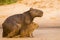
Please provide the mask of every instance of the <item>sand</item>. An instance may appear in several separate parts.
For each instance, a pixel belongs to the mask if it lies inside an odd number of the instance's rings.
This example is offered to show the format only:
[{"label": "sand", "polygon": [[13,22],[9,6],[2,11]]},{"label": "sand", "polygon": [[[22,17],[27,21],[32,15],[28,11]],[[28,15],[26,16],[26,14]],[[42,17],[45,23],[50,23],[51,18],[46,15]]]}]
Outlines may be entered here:
[{"label": "sand", "polygon": [[[38,29],[33,32],[34,38],[33,36],[33,40],[35,38],[43,40],[59,40],[60,38],[60,28],[40,28],[42,29]],[[4,38],[2,36],[2,29],[0,29],[0,38]],[[27,37],[26,39],[28,39]],[[31,37],[30,39],[32,39]]]}]

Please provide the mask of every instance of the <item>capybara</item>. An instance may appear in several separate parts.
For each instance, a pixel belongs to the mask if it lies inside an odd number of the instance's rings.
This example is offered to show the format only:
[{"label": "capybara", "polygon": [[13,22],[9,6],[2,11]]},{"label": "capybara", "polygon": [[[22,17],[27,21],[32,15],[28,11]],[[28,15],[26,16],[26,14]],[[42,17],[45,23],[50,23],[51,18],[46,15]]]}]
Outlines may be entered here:
[{"label": "capybara", "polygon": [[[2,25],[3,29],[3,37],[7,37],[11,38],[17,34],[18,34],[19,31],[20,33],[20,29],[22,32],[22,29],[26,29],[28,24],[29,25],[34,21],[32,20],[36,17],[42,17],[43,15],[43,11],[37,9],[29,8],[31,9],[27,11],[22,14],[19,14],[13,15],[9,17],[4,21]],[[33,27],[34,27],[34,26],[33,25]],[[30,28],[30,27],[29,26],[29,28]]]},{"label": "capybara", "polygon": [[21,29],[19,33],[17,34],[19,35],[14,36],[14,38],[23,37],[33,37],[33,31],[39,27],[39,25],[33,22],[32,23],[26,26],[26,28]]}]

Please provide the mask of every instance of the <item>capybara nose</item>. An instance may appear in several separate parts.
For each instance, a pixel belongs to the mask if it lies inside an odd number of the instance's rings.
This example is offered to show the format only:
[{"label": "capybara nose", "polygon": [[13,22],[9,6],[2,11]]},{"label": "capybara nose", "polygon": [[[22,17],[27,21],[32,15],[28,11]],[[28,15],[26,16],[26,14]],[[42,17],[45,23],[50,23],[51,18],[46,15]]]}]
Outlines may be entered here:
[{"label": "capybara nose", "polygon": [[43,11],[41,9],[39,14],[41,15],[38,16],[42,17],[43,15]]},{"label": "capybara nose", "polygon": [[43,15],[43,11],[41,11],[41,18]]}]

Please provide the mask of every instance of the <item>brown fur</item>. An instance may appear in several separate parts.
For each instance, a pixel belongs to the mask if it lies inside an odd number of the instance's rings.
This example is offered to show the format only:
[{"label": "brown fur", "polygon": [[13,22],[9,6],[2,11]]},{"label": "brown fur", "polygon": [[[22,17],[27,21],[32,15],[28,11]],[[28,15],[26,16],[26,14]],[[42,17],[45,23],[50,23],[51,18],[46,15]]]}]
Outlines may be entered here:
[{"label": "brown fur", "polygon": [[33,37],[33,33],[32,32],[39,27],[39,25],[33,22],[29,25],[27,25],[27,27],[23,29],[22,28],[17,36],[15,36],[15,38],[20,37]]},{"label": "brown fur", "polygon": [[[25,12],[22,14],[18,14],[11,16],[6,19],[2,25],[3,29],[3,37],[10,37],[8,38],[15,36],[17,33],[18,35],[18,32],[22,31],[24,29],[29,29],[27,27],[31,28],[27,25],[31,25],[29,24],[33,23],[33,19],[36,17],[42,17],[43,13],[41,10],[31,8],[29,11]],[[33,27],[34,27],[34,26],[33,25]]]}]

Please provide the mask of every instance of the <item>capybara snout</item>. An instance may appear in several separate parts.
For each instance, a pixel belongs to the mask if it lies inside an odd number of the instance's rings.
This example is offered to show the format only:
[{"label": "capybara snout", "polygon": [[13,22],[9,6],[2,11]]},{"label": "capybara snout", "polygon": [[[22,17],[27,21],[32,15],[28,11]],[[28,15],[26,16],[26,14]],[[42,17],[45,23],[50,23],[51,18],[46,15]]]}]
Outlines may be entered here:
[{"label": "capybara snout", "polygon": [[30,12],[32,16],[37,17],[42,17],[43,15],[43,11],[41,10],[30,8]]},{"label": "capybara snout", "polygon": [[36,16],[41,17],[43,16],[43,11],[39,10],[41,11],[37,13],[39,14]]}]

